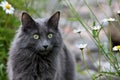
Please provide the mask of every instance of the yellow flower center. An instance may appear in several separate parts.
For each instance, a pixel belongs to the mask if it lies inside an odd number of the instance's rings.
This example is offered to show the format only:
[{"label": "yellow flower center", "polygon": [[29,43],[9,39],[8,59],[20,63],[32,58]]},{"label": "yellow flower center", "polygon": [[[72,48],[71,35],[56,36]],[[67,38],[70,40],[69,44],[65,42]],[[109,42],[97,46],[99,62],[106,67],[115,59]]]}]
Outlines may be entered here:
[{"label": "yellow flower center", "polygon": [[9,4],[7,4],[5,5],[6,9],[10,9],[11,7],[11,5]]},{"label": "yellow flower center", "polygon": [[115,47],[117,47],[117,49],[120,49],[120,45]]}]

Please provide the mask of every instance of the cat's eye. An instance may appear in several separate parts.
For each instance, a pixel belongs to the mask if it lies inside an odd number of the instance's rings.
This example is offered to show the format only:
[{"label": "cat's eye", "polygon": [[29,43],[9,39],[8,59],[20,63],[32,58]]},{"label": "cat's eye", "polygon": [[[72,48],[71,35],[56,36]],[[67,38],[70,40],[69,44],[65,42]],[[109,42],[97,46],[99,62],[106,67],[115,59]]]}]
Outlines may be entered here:
[{"label": "cat's eye", "polygon": [[49,36],[48,37],[49,39],[53,37],[53,34],[51,33],[47,35]]},{"label": "cat's eye", "polygon": [[39,39],[41,37],[37,34],[34,34],[33,37],[35,39]]}]

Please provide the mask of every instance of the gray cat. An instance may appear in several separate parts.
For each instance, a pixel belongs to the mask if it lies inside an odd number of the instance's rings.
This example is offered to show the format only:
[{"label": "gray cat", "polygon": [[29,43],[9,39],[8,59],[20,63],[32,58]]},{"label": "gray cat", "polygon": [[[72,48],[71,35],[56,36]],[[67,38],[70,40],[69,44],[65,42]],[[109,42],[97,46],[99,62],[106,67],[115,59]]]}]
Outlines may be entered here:
[{"label": "gray cat", "polygon": [[74,57],[69,52],[63,42],[58,26],[60,16],[60,12],[59,11],[49,18],[37,19],[34,20],[30,15],[25,12],[22,13],[21,21],[22,23],[21,27],[19,28],[17,33],[12,43],[9,53],[8,63],[7,66],[8,76],[9,80],[75,80],[75,64]]}]

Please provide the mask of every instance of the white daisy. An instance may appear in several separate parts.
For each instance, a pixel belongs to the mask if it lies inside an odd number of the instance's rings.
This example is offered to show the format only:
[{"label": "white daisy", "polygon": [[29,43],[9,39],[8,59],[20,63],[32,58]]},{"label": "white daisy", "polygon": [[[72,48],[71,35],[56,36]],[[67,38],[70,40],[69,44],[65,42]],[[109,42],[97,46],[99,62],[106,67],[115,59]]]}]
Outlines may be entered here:
[{"label": "white daisy", "polygon": [[109,23],[110,21],[113,22],[111,21],[116,21],[115,18],[111,18],[107,19]]},{"label": "white daisy", "polygon": [[106,19],[103,19],[102,21],[103,23],[116,21],[115,18],[110,18]]},{"label": "white daisy", "polygon": [[81,50],[82,50],[87,47],[87,44],[80,44],[76,46]]},{"label": "white daisy", "polygon": [[117,14],[120,14],[120,10],[119,11],[118,9]]},{"label": "white daisy", "polygon": [[93,28],[91,29],[96,31],[100,29],[102,27],[98,25],[98,26],[91,27]]},{"label": "white daisy", "polygon": [[15,9],[10,5],[12,4],[10,4],[5,0],[1,2],[0,5],[3,9],[4,11],[5,9],[6,14],[13,14]]},{"label": "white daisy", "polygon": [[120,52],[120,45],[116,46],[113,47],[113,51],[118,51],[119,50]]}]

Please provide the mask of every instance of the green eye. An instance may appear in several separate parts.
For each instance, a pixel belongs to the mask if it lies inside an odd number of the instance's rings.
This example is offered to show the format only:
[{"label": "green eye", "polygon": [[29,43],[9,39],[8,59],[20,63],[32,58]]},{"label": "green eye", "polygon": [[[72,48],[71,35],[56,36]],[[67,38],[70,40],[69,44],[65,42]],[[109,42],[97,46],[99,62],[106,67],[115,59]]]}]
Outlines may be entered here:
[{"label": "green eye", "polygon": [[49,39],[53,37],[53,34],[49,33],[51,34],[48,34],[48,37]]},{"label": "green eye", "polygon": [[39,39],[41,37],[37,34],[34,34],[33,37],[35,39]]}]

